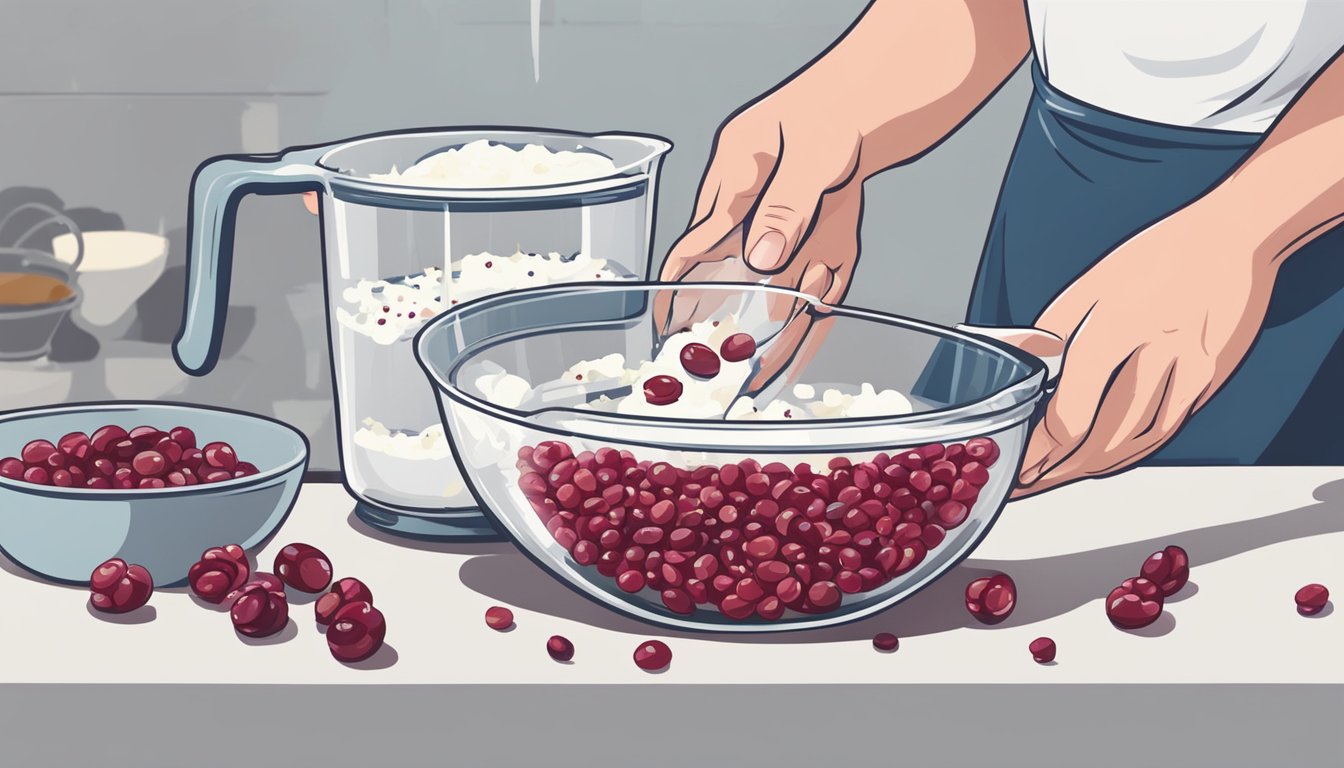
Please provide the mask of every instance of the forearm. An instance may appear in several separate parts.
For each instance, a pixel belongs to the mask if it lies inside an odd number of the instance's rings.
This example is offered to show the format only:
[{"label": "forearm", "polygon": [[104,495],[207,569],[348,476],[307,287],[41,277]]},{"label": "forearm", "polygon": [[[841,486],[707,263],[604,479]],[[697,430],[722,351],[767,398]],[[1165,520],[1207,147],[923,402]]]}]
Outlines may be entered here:
[{"label": "forearm", "polygon": [[874,0],[861,18],[835,47],[798,76],[798,84],[818,114],[848,115],[863,140],[860,173],[865,177],[918,156],[945,138],[971,114],[1017,69],[1029,51],[1030,41],[1023,4],[1009,0]]},{"label": "forearm", "polygon": [[1344,221],[1344,57],[1338,57],[1309,86],[1238,169],[1196,205],[1218,225],[1232,228],[1249,247],[1248,254],[1258,263],[1274,268],[1303,245]]}]

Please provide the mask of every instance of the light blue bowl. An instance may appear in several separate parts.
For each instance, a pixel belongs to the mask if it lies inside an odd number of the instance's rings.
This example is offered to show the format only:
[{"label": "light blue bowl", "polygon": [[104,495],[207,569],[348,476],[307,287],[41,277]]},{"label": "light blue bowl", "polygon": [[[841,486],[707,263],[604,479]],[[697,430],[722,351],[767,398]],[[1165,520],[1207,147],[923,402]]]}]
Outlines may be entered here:
[{"label": "light blue bowl", "polygon": [[185,404],[116,402],[23,410],[0,414],[0,457],[17,456],[28,441],[41,438],[53,442],[75,430],[87,433],[110,423],[128,429],[145,424],[165,430],[182,425],[194,431],[200,443],[222,441],[232,444],[241,460],[255,464],[259,474],[212,484],[145,490],[100,490],[51,487],[0,478],[0,548],[12,561],[46,580],[86,585],[94,568],[113,556],[146,567],[158,588],[185,584],[188,569],[208,547],[235,543],[250,551],[267,541],[283,523],[294,503],[308,462],[309,448],[306,438],[293,428],[275,420],[240,412]]}]

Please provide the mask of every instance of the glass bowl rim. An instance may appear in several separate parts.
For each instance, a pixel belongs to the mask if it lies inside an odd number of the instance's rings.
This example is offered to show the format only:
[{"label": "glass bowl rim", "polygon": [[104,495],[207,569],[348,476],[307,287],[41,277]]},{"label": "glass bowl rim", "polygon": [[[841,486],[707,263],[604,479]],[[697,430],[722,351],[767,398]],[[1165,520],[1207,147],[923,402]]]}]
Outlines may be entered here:
[{"label": "glass bowl rim", "polygon": [[[958,330],[875,310],[827,304],[805,293],[761,284],[699,282],[691,284],[650,281],[569,283],[512,291],[478,298],[452,307],[421,327],[414,340],[414,355],[438,391],[456,403],[478,413],[526,428],[578,437],[663,447],[662,440],[642,441],[632,436],[628,430],[671,430],[703,437],[705,450],[734,450],[734,436],[743,450],[760,450],[763,446],[749,438],[751,433],[772,432],[807,434],[808,439],[795,442],[819,451],[843,450],[842,446],[866,447],[878,443],[901,445],[903,429],[915,432],[909,439],[933,437],[944,440],[963,434],[968,437],[999,430],[1031,415],[1044,392],[1047,373],[1043,361],[999,340],[976,336]],[[714,420],[654,417],[560,408],[525,410],[500,407],[469,392],[452,382],[452,371],[442,371],[431,363],[427,347],[461,316],[555,295],[582,293],[655,293],[689,287],[699,290],[772,293],[797,299],[826,315],[882,323],[946,339],[989,352],[1027,368],[1024,376],[976,400],[912,414],[864,417],[797,420]],[[539,413],[572,414],[564,429],[544,424],[534,419]],[[454,370],[481,349],[472,344],[454,361]],[[790,443],[771,441],[769,448],[784,450]],[[891,430],[890,434],[873,434],[871,440],[859,435],[883,430]],[[824,434],[835,443],[816,440]]]}]

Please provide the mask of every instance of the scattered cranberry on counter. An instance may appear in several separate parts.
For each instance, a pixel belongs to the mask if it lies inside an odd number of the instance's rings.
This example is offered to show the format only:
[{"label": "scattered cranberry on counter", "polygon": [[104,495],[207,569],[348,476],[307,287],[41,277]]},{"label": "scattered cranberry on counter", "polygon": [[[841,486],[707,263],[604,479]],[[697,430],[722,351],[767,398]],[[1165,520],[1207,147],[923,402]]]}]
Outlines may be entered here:
[{"label": "scattered cranberry on counter", "polygon": [[551,658],[557,661],[566,662],[572,660],[574,653],[574,646],[572,642],[563,636],[555,635],[549,638],[546,645],[547,651]]},{"label": "scattered cranberry on counter", "polygon": [[707,379],[712,378],[718,374],[721,366],[719,356],[709,347],[700,343],[691,343],[684,346],[680,354],[680,360],[684,369],[694,376]]},{"label": "scattered cranberry on counter", "polygon": [[672,660],[672,653],[670,649],[664,642],[657,640],[646,640],[637,647],[633,655],[634,662],[642,670],[653,672],[659,671],[668,667]]},{"label": "scattered cranberry on counter", "polygon": [[1329,599],[1329,591],[1324,585],[1312,583],[1305,586],[1297,591],[1294,598],[1299,614],[1306,616],[1313,616],[1322,611]]},{"label": "scattered cranberry on counter", "polygon": [[1106,612],[1108,617],[1115,626],[1122,629],[1137,629],[1152,624],[1162,613],[1164,597],[1161,587],[1146,578],[1136,577],[1125,580],[1109,594],[1106,601]]},{"label": "scattered cranberry on counter", "polygon": [[1012,579],[1005,574],[1000,573],[992,576],[975,579],[967,586],[965,596],[967,610],[978,620],[986,624],[996,624],[1007,618],[1015,608],[1017,591],[1016,586]]},{"label": "scattered cranberry on counter", "polygon": [[[949,530],[965,523],[999,451],[991,439],[977,438],[962,444],[934,444],[859,461],[837,456],[825,468],[745,460],[732,464],[679,468],[665,462],[639,461],[633,454],[608,447],[576,454],[567,442],[549,441],[519,449],[519,487],[553,538],[568,550],[578,566],[592,567],[626,593],[643,593],[672,613],[687,615],[706,605],[733,619],[778,620],[788,610],[815,615],[839,609],[848,595],[869,592],[912,570],[946,539]],[[1000,619],[1012,610],[1016,592],[1009,580],[989,593],[989,604]]]},{"label": "scattered cranberry on counter", "polygon": [[253,573],[249,580],[243,586],[233,590],[224,599],[224,604],[232,606],[246,589],[255,586],[260,587],[270,592],[284,594],[285,590],[284,584],[274,574],[263,572]]},{"label": "scattered cranberry on counter", "polygon": [[300,543],[292,543],[282,548],[275,558],[274,565],[275,573],[288,585],[302,592],[317,593],[326,589],[332,579],[332,567],[326,555],[311,545]]},{"label": "scattered cranberry on counter", "polygon": [[329,625],[341,608],[348,604],[359,602],[373,604],[373,597],[368,587],[358,579],[346,577],[333,582],[329,591],[315,602],[315,617],[318,624]]},{"label": "scattered cranberry on counter", "polygon": [[342,606],[334,616],[326,636],[330,651],[337,660],[349,663],[367,659],[379,650],[384,643],[386,628],[384,615],[367,601],[355,601]]},{"label": "scattered cranberry on counter", "polygon": [[893,652],[897,650],[899,646],[899,640],[897,636],[888,632],[880,632],[875,635],[872,640],[872,644],[875,649],[882,652],[887,653]]},{"label": "scattered cranberry on counter", "polygon": [[80,432],[65,434],[55,445],[44,439],[31,440],[20,452],[20,457],[0,458],[0,477],[36,484],[63,487],[115,490],[164,488],[217,482],[256,474],[259,470],[251,463],[238,461],[232,447],[222,442],[211,443],[202,451],[195,448],[196,438],[192,430],[178,426],[167,432],[148,426],[139,426],[128,432],[119,426],[107,425],[95,430],[91,436]]},{"label": "scattered cranberry on counter", "polygon": [[647,402],[654,405],[666,405],[676,402],[680,397],[683,391],[683,385],[675,378],[664,374],[652,377],[644,382],[643,391]]},{"label": "scattered cranberry on counter", "polygon": [[1042,664],[1047,664],[1053,661],[1056,657],[1057,647],[1055,641],[1048,637],[1038,637],[1029,644],[1029,650],[1036,662]]},{"label": "scattered cranberry on counter", "polygon": [[187,576],[190,589],[201,599],[210,603],[220,604],[229,593],[242,587],[248,580],[250,567],[245,553],[239,545],[233,544],[223,547],[213,547],[205,550],[199,561],[191,566]]},{"label": "scattered cranberry on counter", "polygon": [[241,634],[251,637],[266,637],[278,632],[288,623],[288,603],[284,593],[270,591],[260,584],[255,584],[244,588],[231,607],[230,616],[235,629]]},{"label": "scattered cranberry on counter", "polygon": [[748,333],[736,333],[725,339],[721,345],[719,353],[723,360],[730,362],[738,362],[750,358],[756,351],[756,340]]},{"label": "scattered cranberry on counter", "polygon": [[90,581],[91,603],[96,610],[109,613],[125,613],[145,606],[153,592],[153,582],[150,573],[140,565],[128,564],[120,558],[112,558],[99,566],[92,572]]},{"label": "scattered cranberry on counter", "polygon": [[485,622],[489,627],[498,631],[503,631],[513,626],[514,622],[514,616],[511,610],[505,607],[499,606],[491,606],[485,613]]},{"label": "scattered cranberry on counter", "polygon": [[1180,590],[1189,580],[1189,561],[1187,553],[1180,547],[1172,545],[1150,555],[1141,567],[1139,575],[1158,585],[1163,593],[1164,597],[1170,597]]}]

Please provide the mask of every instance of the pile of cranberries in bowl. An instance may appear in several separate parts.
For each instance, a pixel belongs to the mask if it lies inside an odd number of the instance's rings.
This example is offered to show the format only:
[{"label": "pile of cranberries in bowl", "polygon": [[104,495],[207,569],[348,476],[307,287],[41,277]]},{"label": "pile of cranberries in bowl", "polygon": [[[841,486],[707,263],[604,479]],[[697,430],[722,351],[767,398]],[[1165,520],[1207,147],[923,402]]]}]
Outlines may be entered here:
[{"label": "pile of cranberries in bowl", "polygon": [[45,439],[34,439],[23,446],[19,456],[0,459],[0,477],[33,484],[68,488],[110,490],[155,489],[216,483],[257,474],[258,467],[239,458],[230,444],[217,441],[198,445],[198,438],[191,429],[180,426],[165,430],[150,426],[139,426],[128,430],[116,425],[105,425],[90,433],[74,432],[62,436],[54,443]]},{"label": "pile of cranberries in bowl", "polygon": [[678,616],[710,609],[731,620],[779,620],[787,614],[826,614],[840,609],[849,596],[870,592],[911,571],[941,545],[949,532],[965,523],[1001,452],[995,440],[982,437],[959,442],[929,444],[892,454],[880,453],[857,458],[833,457],[823,467],[746,459],[733,463],[678,467],[666,462],[643,460],[629,451],[607,447],[576,453],[568,443],[550,440],[523,447],[518,453],[519,487],[552,538],[566,550],[572,563],[609,580],[623,593],[642,593]]}]

